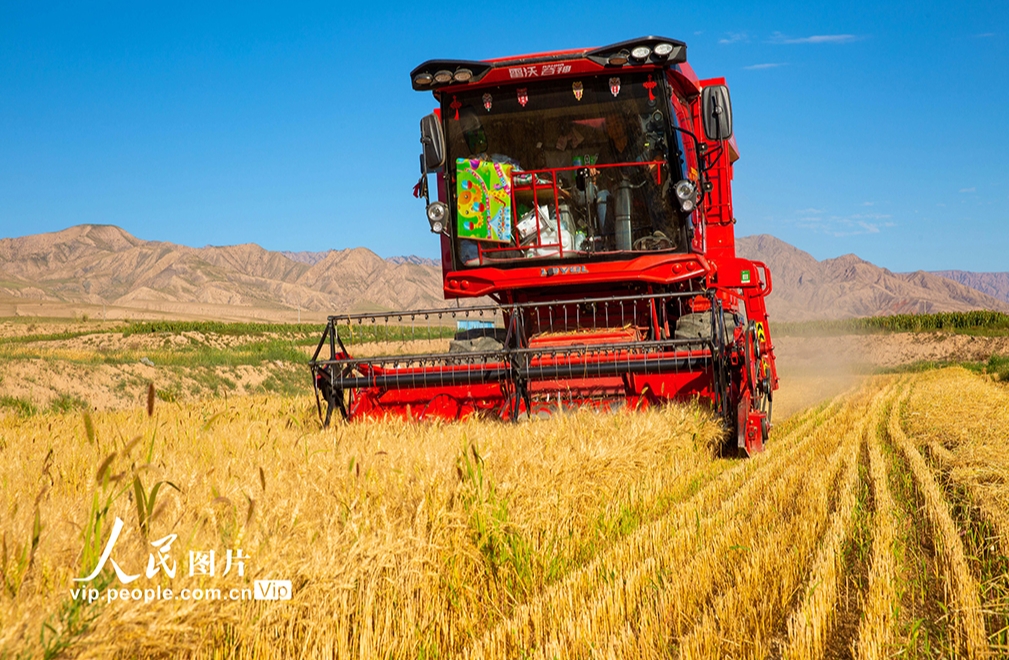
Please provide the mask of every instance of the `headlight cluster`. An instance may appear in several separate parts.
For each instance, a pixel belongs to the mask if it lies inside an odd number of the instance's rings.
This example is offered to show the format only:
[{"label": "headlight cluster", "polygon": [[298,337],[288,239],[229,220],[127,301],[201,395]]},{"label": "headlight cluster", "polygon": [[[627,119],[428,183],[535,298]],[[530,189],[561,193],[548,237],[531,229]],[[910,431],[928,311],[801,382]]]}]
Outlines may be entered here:
[{"label": "headlight cluster", "polygon": [[606,58],[609,65],[614,66],[622,66],[627,64],[630,59],[637,63],[644,63],[651,55],[655,61],[661,61],[667,59],[674,48],[672,44],[664,42],[657,44],[653,49],[648,45],[638,45],[629,50],[625,48],[611,54]]},{"label": "headlight cluster", "polygon": [[431,74],[424,72],[417,74],[414,78],[415,85],[420,86],[429,85],[433,82],[439,84],[446,84],[451,82],[462,83],[466,83],[473,79],[474,75],[473,71],[468,68],[460,67],[453,72],[445,69],[437,71],[432,78]]},{"label": "headlight cluster", "polygon": [[443,202],[439,201],[435,201],[428,206],[426,211],[432,233],[441,234],[445,232],[445,222],[448,212],[448,206]]},{"label": "headlight cluster", "polygon": [[660,65],[681,63],[686,61],[686,45],[682,42],[662,37],[648,36],[602,47],[588,52],[585,57],[602,65],[613,67],[621,67],[629,64],[638,65],[648,63]]},{"label": "headlight cluster", "polygon": [[692,181],[686,180],[682,180],[675,184],[674,189],[675,194],[680,203],[681,209],[685,212],[692,212],[696,207],[698,194],[696,186]]},{"label": "headlight cluster", "polygon": [[442,86],[476,82],[492,69],[492,65],[486,62],[463,60],[430,60],[415,68],[410,74],[414,89],[418,91],[436,89]]}]

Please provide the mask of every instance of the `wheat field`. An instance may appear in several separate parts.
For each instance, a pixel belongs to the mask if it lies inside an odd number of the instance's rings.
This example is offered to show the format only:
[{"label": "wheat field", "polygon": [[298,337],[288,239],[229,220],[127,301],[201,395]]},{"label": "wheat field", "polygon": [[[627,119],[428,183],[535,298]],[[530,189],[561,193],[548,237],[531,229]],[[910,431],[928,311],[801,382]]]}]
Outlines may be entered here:
[{"label": "wheat field", "polygon": [[[363,422],[320,430],[312,399],[268,394],[166,404],[151,393],[148,409],[83,413],[76,411],[0,416],[0,657],[413,658],[979,658],[1009,655],[1009,388],[983,376],[954,368],[866,379],[841,396],[778,423],[765,453],[747,460],[717,458],[719,428],[710,414],[698,404],[604,414],[583,411],[514,424],[476,420],[454,423]],[[290,600],[249,599],[261,580],[290,580]]]}]

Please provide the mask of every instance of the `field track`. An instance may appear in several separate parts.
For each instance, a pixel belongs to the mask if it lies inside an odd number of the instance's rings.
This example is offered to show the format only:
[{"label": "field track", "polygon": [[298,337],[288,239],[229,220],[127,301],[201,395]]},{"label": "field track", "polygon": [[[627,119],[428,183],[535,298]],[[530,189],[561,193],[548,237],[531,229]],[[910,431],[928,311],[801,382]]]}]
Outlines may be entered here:
[{"label": "field track", "polygon": [[[185,544],[240,543],[255,557],[258,574],[293,579],[297,593],[287,604],[216,602],[111,605],[81,612],[91,623],[84,629],[53,613],[66,606],[60,582],[79,572],[80,536],[58,519],[81,520],[94,481],[50,488],[38,499],[42,530],[37,563],[14,591],[8,566],[0,606],[0,649],[34,648],[40,621],[49,621],[69,656],[213,654],[215,648],[234,649],[234,657],[692,658],[1009,657],[1009,390],[1001,383],[955,368],[906,375],[872,377],[841,396],[790,417],[775,428],[766,453],[747,460],[713,458],[716,427],[697,407],[607,415],[579,413],[516,427],[475,421],[447,425],[359,424],[324,432],[311,429],[311,413],[280,397],[240,399],[218,412],[181,405],[161,408],[159,423],[129,412],[96,417],[98,448],[85,442],[74,417],[0,418],[0,446],[10,458],[0,473],[0,504],[10,510],[17,491],[35,496],[17,475],[39,472],[40,452],[11,444],[65,436],[64,456],[43,466],[49,473],[94,468],[111,449],[127,455],[126,438],[158,436],[149,478],[172,478],[182,493],[166,495],[164,526],[191,531]],[[31,534],[32,512],[19,511],[19,525],[5,525],[6,545]],[[130,525],[136,522],[135,506],[125,498],[112,506]],[[219,511],[222,500],[235,507],[238,516]]]},{"label": "field track", "polygon": [[[495,626],[469,649],[468,657],[508,657],[533,647],[536,657],[750,657],[754,658],[889,657],[900,646],[919,651],[918,641],[942,654],[976,658],[1009,653],[1005,642],[1009,621],[1004,574],[988,576],[1002,583],[986,604],[961,535],[975,533],[970,521],[955,521],[943,490],[925,458],[900,426],[900,414],[915,383],[908,378],[876,378],[858,391],[793,419],[775,434],[773,450],[729,470],[656,522],[639,530]],[[941,586],[916,584],[919,557],[937,571]],[[937,622],[918,619],[932,607],[946,613]],[[895,503],[891,481],[909,479],[900,490],[901,504]],[[992,624],[986,633],[983,611],[988,607]],[[613,566],[627,567],[615,576]]]}]

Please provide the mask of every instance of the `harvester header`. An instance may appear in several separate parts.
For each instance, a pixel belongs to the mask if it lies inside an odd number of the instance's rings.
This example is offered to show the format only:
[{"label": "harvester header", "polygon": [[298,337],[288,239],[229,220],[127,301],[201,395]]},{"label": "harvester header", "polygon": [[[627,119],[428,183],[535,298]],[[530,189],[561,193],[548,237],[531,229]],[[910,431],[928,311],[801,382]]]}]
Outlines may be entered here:
[{"label": "harvester header", "polygon": [[[425,199],[428,222],[441,244],[444,295],[447,300],[485,299],[448,309],[332,316],[310,366],[327,422],[336,410],[345,418],[391,414],[415,417],[491,414],[513,419],[572,406],[642,405],[695,397],[708,401],[721,415],[734,445],[751,452],[760,450],[770,427],[771,397],[777,381],[764,300],[771,290],[771,276],[764,264],[736,257],[731,192],[733,164],[739,157],[733,134],[730,96],[723,78],[699,80],[686,60],[686,44],[672,39],[650,36],[605,46],[483,61],[429,60],[410,72],[413,89],[432,93],[439,107],[421,120],[421,177],[413,193]],[[380,335],[410,346],[442,350],[354,358],[353,340]]]}]

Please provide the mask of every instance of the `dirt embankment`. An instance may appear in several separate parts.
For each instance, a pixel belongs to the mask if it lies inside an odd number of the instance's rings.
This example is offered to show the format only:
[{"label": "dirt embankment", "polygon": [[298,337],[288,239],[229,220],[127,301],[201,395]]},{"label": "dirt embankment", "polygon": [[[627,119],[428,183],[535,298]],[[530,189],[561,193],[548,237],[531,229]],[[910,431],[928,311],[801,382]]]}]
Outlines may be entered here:
[{"label": "dirt embankment", "polygon": [[[309,371],[289,364],[268,363],[261,366],[240,365],[196,368],[152,366],[144,363],[116,364],[88,364],[42,359],[32,359],[0,363],[0,390],[5,398],[26,402],[41,410],[55,405],[86,406],[95,410],[109,410],[145,406],[148,384],[153,382],[159,399],[170,401],[214,397],[239,396],[258,393],[289,383],[303,383],[306,389],[311,386]],[[10,406],[0,407],[0,416],[9,410]]]},{"label": "dirt embankment", "polygon": [[154,383],[159,399],[172,401],[213,396],[241,395],[269,391],[308,390],[310,382],[308,368],[296,361],[274,359],[266,351],[260,360],[255,352],[271,342],[288,341],[275,333],[232,335],[191,331],[169,334],[164,333],[123,335],[109,324],[79,321],[71,323],[0,321],[0,414],[86,406],[98,410],[126,408],[145,405],[148,383]]}]

